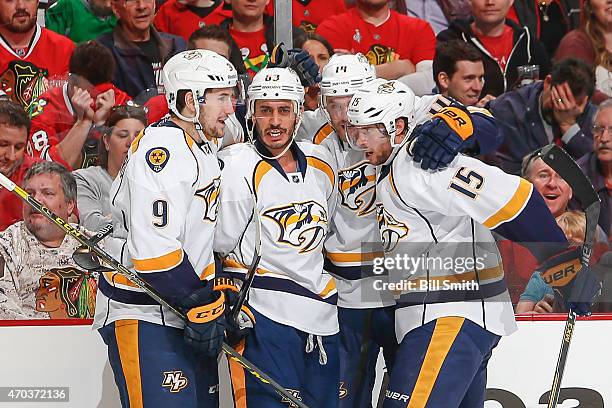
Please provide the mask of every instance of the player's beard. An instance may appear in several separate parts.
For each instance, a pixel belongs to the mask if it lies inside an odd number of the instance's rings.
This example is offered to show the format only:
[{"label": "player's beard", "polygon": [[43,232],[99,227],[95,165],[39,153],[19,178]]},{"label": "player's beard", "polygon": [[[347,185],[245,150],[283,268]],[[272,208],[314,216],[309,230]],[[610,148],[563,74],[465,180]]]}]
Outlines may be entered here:
[{"label": "player's beard", "polygon": [[[21,12],[19,13],[15,13],[9,22],[2,25],[6,27],[6,29],[12,33],[25,33],[31,30],[35,25],[37,20],[36,16],[32,17],[29,13],[25,12]],[[27,16],[28,20],[23,23],[16,23],[15,20],[18,17],[24,17]],[[1,25],[4,22],[0,22]]]}]

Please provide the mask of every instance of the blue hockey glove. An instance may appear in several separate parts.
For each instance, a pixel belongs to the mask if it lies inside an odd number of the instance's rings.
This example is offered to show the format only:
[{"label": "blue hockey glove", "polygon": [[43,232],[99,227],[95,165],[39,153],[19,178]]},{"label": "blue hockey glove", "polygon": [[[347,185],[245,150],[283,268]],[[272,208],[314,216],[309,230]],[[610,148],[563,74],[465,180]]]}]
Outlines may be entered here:
[{"label": "blue hockey glove", "polygon": [[587,316],[591,314],[591,307],[600,293],[602,285],[590,268],[582,265],[580,261],[582,253],[582,246],[565,251],[550,258],[541,264],[538,269],[545,283],[552,287],[559,302],[567,307],[565,308],[574,310],[578,316]]},{"label": "blue hockey glove", "polygon": [[242,306],[236,322],[233,318],[233,311],[238,299],[238,288],[231,278],[219,277],[215,279],[215,290],[221,290],[225,293],[227,305],[225,314],[226,324],[225,330],[227,343],[234,346],[249,335],[255,324],[255,317],[246,302]]},{"label": "blue hockey glove", "polygon": [[224,337],[225,323],[225,296],[223,292],[211,290],[210,287],[204,287],[195,291],[179,302],[178,307],[185,312],[187,319],[184,330],[184,341],[198,353],[206,356],[215,357],[221,352]]},{"label": "blue hockey glove", "polygon": [[411,152],[415,162],[420,163],[420,167],[425,170],[436,170],[445,167],[455,159],[456,155],[473,144],[473,126],[470,114],[465,107],[454,105],[443,109],[432,116],[431,120],[415,128],[411,135]]},{"label": "blue hockey glove", "polygon": [[271,54],[268,67],[291,68],[297,73],[303,86],[306,87],[313,86],[319,83],[322,78],[319,72],[319,68],[307,52],[301,49],[292,49],[285,51],[282,43],[276,46],[275,46]]}]

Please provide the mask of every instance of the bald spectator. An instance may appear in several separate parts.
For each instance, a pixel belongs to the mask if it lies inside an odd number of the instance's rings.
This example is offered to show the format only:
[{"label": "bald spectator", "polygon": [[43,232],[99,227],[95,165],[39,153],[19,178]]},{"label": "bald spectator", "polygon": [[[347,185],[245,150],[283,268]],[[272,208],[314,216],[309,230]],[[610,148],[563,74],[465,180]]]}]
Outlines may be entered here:
[{"label": "bald spectator", "polygon": [[68,62],[74,48],[73,42],[69,39],[45,28],[40,27],[37,23],[38,0],[20,0],[18,1],[0,1],[0,89],[6,93],[12,100],[20,104],[27,110],[36,98],[46,90],[48,79],[65,78],[68,72]]},{"label": "bald spectator", "polygon": [[116,18],[113,14],[110,4],[112,0],[58,0],[47,9],[45,16],[45,26],[51,30],[68,37],[76,43],[82,42],[95,39],[107,32],[111,32],[116,23]]},{"label": "bald spectator", "polygon": [[111,0],[111,5],[114,13],[118,20],[117,24],[113,31],[98,38],[99,42],[111,51],[115,60],[116,68],[112,83],[135,99],[145,93],[155,94],[164,92],[161,76],[163,64],[175,54],[185,49],[186,43],[181,37],[159,32],[152,25],[155,14],[155,0]]}]

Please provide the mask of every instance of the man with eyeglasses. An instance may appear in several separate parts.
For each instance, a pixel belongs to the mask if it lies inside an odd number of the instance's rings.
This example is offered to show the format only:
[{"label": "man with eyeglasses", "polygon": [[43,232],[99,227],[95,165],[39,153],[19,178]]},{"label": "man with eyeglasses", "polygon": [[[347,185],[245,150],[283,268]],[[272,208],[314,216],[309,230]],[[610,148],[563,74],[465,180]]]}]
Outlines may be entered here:
[{"label": "man with eyeglasses", "polygon": [[165,92],[161,79],[163,66],[169,58],[186,48],[185,41],[180,37],[165,33],[158,32],[152,25],[155,15],[155,0],[112,0],[111,7],[118,21],[113,31],[100,36],[97,41],[111,50],[115,59],[116,68],[112,83],[134,98],[145,93],[155,94]]},{"label": "man with eyeglasses", "polygon": [[599,219],[599,224],[609,238],[611,234],[612,212],[610,194],[612,194],[612,99],[608,99],[599,105],[599,108],[595,116],[592,131],[594,140],[593,147],[593,151],[581,158],[578,163],[583,171],[589,178],[594,186],[601,200],[601,209]]}]

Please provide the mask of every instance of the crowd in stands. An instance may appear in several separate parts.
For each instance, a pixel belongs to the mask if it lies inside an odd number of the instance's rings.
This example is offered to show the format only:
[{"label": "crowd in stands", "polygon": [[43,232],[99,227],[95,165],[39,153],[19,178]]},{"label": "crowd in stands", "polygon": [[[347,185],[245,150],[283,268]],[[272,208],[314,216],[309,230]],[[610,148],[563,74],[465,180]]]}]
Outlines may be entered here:
[{"label": "crowd in stands", "polygon": [[[568,185],[538,157],[541,148],[553,142],[567,149],[590,179],[602,201],[593,262],[604,283],[604,295],[611,291],[612,255],[608,251],[612,233],[612,98],[612,40],[612,2],[606,0],[311,0],[306,2],[293,0],[293,47],[307,51],[321,71],[333,53],[362,53],[375,68],[378,77],[403,81],[419,95],[441,93],[469,106],[491,110],[501,131],[495,152],[480,158],[510,173],[520,175],[532,182],[570,240],[581,243],[586,220]],[[59,0],[45,4],[44,20],[38,17],[39,0],[22,0],[0,4],[0,172],[23,187],[54,212],[90,231],[97,231],[111,221],[108,193],[134,138],[146,125],[159,120],[168,112],[161,76],[164,62],[184,49],[210,49],[229,59],[245,82],[268,64],[274,44],[274,0]],[[0,319],[63,317],[91,317],[96,280],[72,263],[69,255],[77,243],[5,190],[0,190]],[[510,290],[518,312],[543,313],[559,310],[550,289],[534,271],[537,263],[525,248],[500,238],[499,245]],[[231,142],[244,141],[244,107],[238,108],[226,133]],[[311,86],[306,93],[305,109],[316,110],[320,99],[318,86]],[[612,311],[603,304],[599,311]]]}]

